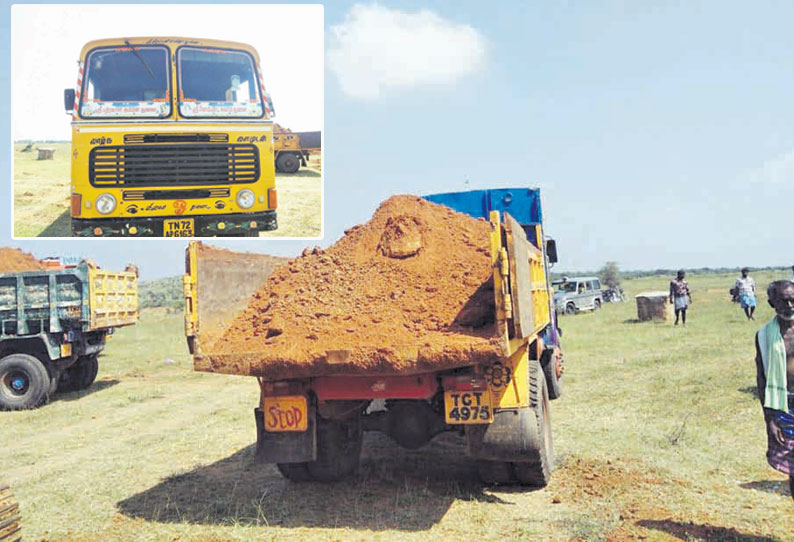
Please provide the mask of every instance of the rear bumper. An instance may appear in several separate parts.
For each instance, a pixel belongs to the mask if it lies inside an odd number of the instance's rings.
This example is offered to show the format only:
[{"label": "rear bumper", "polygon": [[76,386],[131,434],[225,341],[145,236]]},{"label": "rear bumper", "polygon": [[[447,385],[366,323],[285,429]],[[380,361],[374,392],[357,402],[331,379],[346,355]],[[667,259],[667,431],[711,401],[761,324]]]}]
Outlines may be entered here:
[{"label": "rear bumper", "polygon": [[238,235],[247,233],[277,230],[277,219],[275,210],[261,212],[191,216],[168,216],[128,218],[86,219],[71,218],[72,237],[163,237],[163,224],[165,220],[192,218],[195,222],[195,237]]}]

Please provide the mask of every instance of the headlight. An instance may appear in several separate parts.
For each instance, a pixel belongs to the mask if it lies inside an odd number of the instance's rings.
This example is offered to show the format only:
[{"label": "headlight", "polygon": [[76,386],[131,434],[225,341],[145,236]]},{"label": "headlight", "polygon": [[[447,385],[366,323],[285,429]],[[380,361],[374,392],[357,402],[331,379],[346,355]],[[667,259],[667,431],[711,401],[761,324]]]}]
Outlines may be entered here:
[{"label": "headlight", "polygon": [[255,195],[252,190],[247,189],[243,189],[237,193],[236,200],[240,208],[247,209],[251,208],[254,204],[256,199]]},{"label": "headlight", "polygon": [[105,215],[113,212],[116,207],[116,201],[115,197],[110,194],[102,194],[97,198],[95,206],[96,210],[100,213]]}]

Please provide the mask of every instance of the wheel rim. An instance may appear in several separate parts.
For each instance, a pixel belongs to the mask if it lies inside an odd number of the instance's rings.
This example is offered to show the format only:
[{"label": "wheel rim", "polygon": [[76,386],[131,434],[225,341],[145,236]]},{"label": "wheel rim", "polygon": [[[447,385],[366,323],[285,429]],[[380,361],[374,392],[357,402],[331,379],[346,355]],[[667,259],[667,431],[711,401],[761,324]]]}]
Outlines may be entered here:
[{"label": "wheel rim", "polygon": [[11,371],[7,373],[3,379],[3,385],[13,396],[24,396],[27,392],[30,386],[30,380],[28,375],[21,371]]}]

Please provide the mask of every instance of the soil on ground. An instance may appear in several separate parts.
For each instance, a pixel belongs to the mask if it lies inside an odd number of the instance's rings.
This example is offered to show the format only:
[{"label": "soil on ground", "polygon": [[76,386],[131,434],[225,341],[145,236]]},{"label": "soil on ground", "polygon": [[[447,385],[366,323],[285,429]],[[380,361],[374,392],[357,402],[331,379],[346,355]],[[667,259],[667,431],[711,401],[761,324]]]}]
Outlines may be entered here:
[{"label": "soil on ground", "polygon": [[262,376],[274,379],[337,374],[372,374],[415,373],[489,361],[502,354],[501,342],[496,338],[494,298],[489,244],[490,224],[414,196],[394,196],[382,204],[368,223],[349,229],[343,238],[327,249],[308,250],[288,264],[277,268],[219,339],[204,349],[216,371]]},{"label": "soil on ground", "polygon": [[5,273],[33,271],[46,269],[41,262],[32,255],[15,248],[0,247],[0,273]]}]

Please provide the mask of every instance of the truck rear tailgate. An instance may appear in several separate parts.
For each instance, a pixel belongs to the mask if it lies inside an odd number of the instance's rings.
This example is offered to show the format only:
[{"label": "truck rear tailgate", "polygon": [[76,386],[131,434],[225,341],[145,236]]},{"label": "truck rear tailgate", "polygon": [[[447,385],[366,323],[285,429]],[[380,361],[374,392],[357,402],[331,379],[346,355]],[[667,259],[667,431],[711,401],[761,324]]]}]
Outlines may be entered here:
[{"label": "truck rear tailgate", "polygon": [[100,269],[90,266],[88,271],[89,279],[90,330],[95,330],[132,325],[137,322],[139,315],[138,308],[137,275],[134,271],[113,272]]}]

